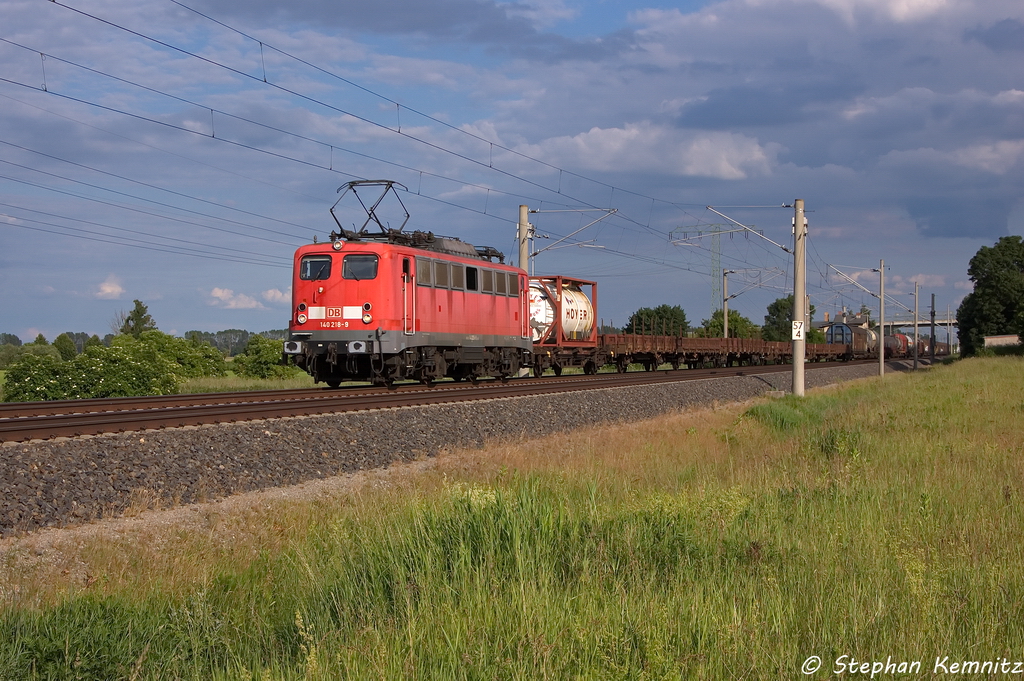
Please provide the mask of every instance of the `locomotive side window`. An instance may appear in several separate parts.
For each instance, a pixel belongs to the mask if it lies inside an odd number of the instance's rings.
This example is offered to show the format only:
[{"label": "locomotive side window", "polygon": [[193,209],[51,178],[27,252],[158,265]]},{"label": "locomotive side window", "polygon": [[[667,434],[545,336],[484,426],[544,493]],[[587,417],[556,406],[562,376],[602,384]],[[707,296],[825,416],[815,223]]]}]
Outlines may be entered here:
[{"label": "locomotive side window", "polygon": [[378,256],[370,254],[364,255],[353,254],[344,256],[343,263],[343,279],[358,280],[368,280],[376,278],[378,266]]},{"label": "locomotive side window", "polygon": [[465,266],[456,264],[451,264],[451,288],[455,290],[461,290],[465,288]]},{"label": "locomotive side window", "polygon": [[449,264],[445,262],[435,261],[434,264],[434,282],[436,287],[443,288],[448,288],[449,284]]},{"label": "locomotive side window", "polygon": [[518,297],[519,293],[518,286],[518,275],[514,273],[508,273],[508,296]]},{"label": "locomotive side window", "polygon": [[507,277],[505,272],[495,272],[495,293],[498,295],[505,295],[507,291]]},{"label": "locomotive side window", "polygon": [[421,286],[431,286],[433,282],[432,273],[431,261],[427,259],[417,257],[416,262],[417,284]]},{"label": "locomotive side window", "polygon": [[494,278],[494,272],[490,270],[482,270],[483,278],[481,291],[487,293],[494,293],[494,286],[493,282]]},{"label": "locomotive side window", "polygon": [[315,255],[311,256],[304,256],[300,263],[299,272],[301,280],[325,280],[329,278],[331,272],[332,258],[330,255]]},{"label": "locomotive side window", "polygon": [[466,267],[466,289],[470,291],[478,291],[479,289],[478,269],[474,267]]}]

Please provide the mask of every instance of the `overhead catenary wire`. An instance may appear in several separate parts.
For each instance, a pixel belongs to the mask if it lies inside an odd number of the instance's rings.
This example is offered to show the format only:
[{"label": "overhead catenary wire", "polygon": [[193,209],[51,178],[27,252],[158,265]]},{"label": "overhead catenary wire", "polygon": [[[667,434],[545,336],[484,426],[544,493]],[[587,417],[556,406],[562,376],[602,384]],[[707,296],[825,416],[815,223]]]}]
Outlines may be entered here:
[{"label": "overhead catenary wire", "polygon": [[[147,40],[152,40],[157,43],[163,45],[169,49],[174,49],[222,68],[226,68],[239,75],[248,78],[252,78],[252,76],[210,59],[181,49],[168,44],[127,28],[81,11],[62,3],[54,3],[61,6],[87,16],[89,16],[121,30],[124,30]],[[678,202],[674,202],[647,196],[641,193],[619,187],[590,178],[577,173],[558,168],[560,174],[566,173],[589,182],[593,182],[599,186],[603,186],[612,190],[613,195],[617,191],[648,199],[652,201],[652,206],[655,201],[662,203],[669,206],[673,206],[677,209],[684,210],[686,206],[701,205],[699,204],[686,204]],[[472,212],[481,215],[502,220],[502,222],[508,221],[493,215],[487,215],[486,209],[482,211],[439,197],[424,196],[424,198],[451,207]],[[658,236],[665,236],[665,233],[659,230],[650,228],[650,219],[645,222],[632,217],[620,215],[626,224],[625,226],[619,225],[619,229],[627,229],[631,225],[643,227],[645,232]],[[218,137],[213,139],[231,144],[262,153],[266,153],[293,162],[305,163],[306,161],[254,146],[240,143],[230,140],[223,140]],[[119,111],[94,102],[90,102],[61,93],[57,95],[92,106],[99,106],[123,115],[133,116],[139,118],[163,125],[167,122],[145,117],[125,111]],[[485,162],[465,156],[446,148],[441,145],[435,145],[435,148],[446,153],[453,153],[457,156],[478,164],[486,163],[486,167],[491,170],[501,170],[496,168],[492,157]],[[469,186],[477,188],[491,190],[502,193],[508,196],[515,196],[520,197],[523,195],[510,192],[503,192],[502,190],[478,184],[472,184],[461,180],[445,177],[441,178],[450,181],[457,182],[465,186]],[[540,163],[544,162],[506,147],[503,147],[481,137],[475,136],[478,139],[487,143],[490,149],[497,148],[501,150],[516,154],[524,158]],[[365,122],[390,130],[391,129],[376,122],[350,113],[339,109],[335,109],[347,115],[352,115],[356,118]],[[314,98],[310,98],[286,88],[278,88],[288,93],[298,97],[303,97],[312,102],[324,103]],[[344,151],[336,146],[325,142],[321,142],[307,136],[297,135],[297,137],[318,143],[328,144],[331,148],[333,152],[334,148]],[[631,257],[639,257],[634,253],[630,254],[620,249],[609,249],[607,252],[618,254],[627,255]],[[452,129],[472,135],[473,134],[439,120],[428,117]],[[558,196],[563,199],[569,199],[574,198],[569,194],[563,193],[561,187],[557,187],[557,192]],[[375,162],[388,163],[392,163],[384,159],[377,158],[367,155],[362,156]],[[730,262],[736,262],[744,264],[753,264],[748,261],[730,256]],[[276,130],[282,134],[296,134],[281,128],[275,128],[269,125],[268,128]],[[514,173],[506,173],[507,177],[519,180],[525,180]],[[692,267],[678,267],[678,269],[685,269],[692,272],[697,272],[709,276],[704,273],[697,270]],[[404,108],[419,115],[426,115],[403,105],[399,105],[399,108]],[[540,187],[546,191],[551,192],[551,188],[538,183],[534,183],[535,186]],[[246,119],[242,117],[238,117],[239,120],[243,120],[258,125],[263,125],[251,119]],[[270,49],[277,49],[270,45],[264,41],[259,41],[261,48],[265,45]],[[424,172],[405,165],[405,169],[411,172]],[[190,105],[208,108],[203,104],[196,102],[189,102]],[[329,164],[327,169],[333,172],[341,172],[333,169],[333,164]],[[399,132],[404,136],[420,141],[414,136],[409,136],[403,132]],[[181,131],[195,133],[195,131],[178,127]],[[542,201],[537,197],[529,197],[529,201]],[[340,173],[344,175],[355,178],[355,175],[344,173]],[[319,68],[312,64],[299,59],[314,68]],[[275,84],[268,82],[267,85],[275,87],[280,87]],[[593,205],[589,202],[579,201],[584,205]],[[557,166],[546,164],[551,168],[557,168]],[[362,87],[357,84],[351,83],[356,87]],[[24,84],[16,83],[15,84],[29,87]],[[556,203],[548,199],[543,199],[549,202]],[[149,91],[155,91],[151,87]],[[235,115],[225,113],[224,115]],[[355,152],[354,153],[361,154],[361,152]],[[53,94],[51,91],[47,94]],[[146,88],[146,86],[138,86]],[[175,95],[167,95],[172,97]],[[261,80],[257,77],[256,80]],[[226,25],[223,26],[230,28]]]}]

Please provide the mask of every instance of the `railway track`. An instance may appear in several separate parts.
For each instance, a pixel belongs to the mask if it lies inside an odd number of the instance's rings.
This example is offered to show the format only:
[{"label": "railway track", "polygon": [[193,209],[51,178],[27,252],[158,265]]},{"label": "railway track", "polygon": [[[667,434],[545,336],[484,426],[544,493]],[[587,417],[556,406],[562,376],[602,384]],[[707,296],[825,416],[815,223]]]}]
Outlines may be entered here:
[{"label": "railway track", "polygon": [[[62,401],[39,403],[0,403],[0,440],[10,442],[240,421],[450,403],[474,400],[518,397],[659,383],[692,381],[711,378],[790,372],[790,365],[768,365],[764,366],[567,376],[513,380],[506,383],[487,381],[476,384],[442,382],[430,387],[414,384],[402,385],[395,389],[358,386],[339,390],[309,389]],[[808,365],[807,369],[847,366],[865,362],[839,362]]]}]

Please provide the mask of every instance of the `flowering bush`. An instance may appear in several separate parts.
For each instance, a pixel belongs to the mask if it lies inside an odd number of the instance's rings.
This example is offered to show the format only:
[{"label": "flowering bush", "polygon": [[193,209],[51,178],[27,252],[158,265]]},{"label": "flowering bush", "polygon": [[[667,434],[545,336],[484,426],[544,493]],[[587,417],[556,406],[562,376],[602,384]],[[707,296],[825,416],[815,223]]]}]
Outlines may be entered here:
[{"label": "flowering bush", "polygon": [[86,352],[67,362],[51,356],[26,356],[9,368],[5,377],[4,400],[22,402],[29,401],[172,394],[177,392],[179,378],[172,363],[153,349],[142,344],[128,346],[106,348],[94,346],[87,348]]},{"label": "flowering bush", "polygon": [[139,339],[129,335],[121,335],[114,338],[111,346],[128,348],[139,346],[153,350],[172,363],[174,374],[180,378],[193,378],[226,375],[226,363],[220,352],[208,343],[175,337],[155,330],[141,332]]}]

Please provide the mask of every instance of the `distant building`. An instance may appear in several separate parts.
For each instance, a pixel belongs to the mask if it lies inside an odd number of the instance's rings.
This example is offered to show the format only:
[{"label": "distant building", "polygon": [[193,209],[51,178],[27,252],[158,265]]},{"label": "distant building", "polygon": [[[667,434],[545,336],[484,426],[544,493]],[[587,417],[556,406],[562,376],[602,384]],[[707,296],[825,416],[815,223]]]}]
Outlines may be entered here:
[{"label": "distant building", "polygon": [[991,347],[1017,345],[1020,344],[1020,337],[1015,334],[1011,334],[1005,335],[984,336],[984,347]]}]

